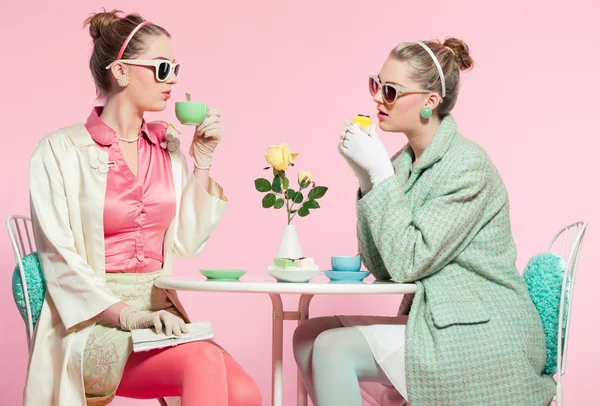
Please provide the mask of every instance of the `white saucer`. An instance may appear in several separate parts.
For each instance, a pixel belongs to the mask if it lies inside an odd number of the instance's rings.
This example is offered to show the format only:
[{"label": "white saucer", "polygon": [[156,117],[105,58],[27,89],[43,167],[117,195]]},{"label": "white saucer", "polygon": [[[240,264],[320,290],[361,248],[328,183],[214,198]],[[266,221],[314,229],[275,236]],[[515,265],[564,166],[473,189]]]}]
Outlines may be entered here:
[{"label": "white saucer", "polygon": [[271,269],[266,270],[272,277],[281,282],[303,283],[309,281],[313,278],[319,274],[320,270],[289,270]]}]

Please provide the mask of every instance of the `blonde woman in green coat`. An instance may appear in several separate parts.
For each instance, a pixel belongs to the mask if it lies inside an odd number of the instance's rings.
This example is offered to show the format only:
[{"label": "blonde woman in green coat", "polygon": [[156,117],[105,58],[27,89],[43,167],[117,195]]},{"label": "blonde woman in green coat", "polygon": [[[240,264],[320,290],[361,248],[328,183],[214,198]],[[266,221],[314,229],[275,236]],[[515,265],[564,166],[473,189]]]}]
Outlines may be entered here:
[{"label": "blonde woman in green coat", "polygon": [[403,43],[392,50],[378,75],[370,78],[370,90],[378,109],[379,128],[388,132],[406,134],[408,144],[391,159],[372,126],[369,135],[347,122],[338,148],[359,179],[358,221],[357,230],[364,264],[377,279],[418,284],[417,294],[404,298],[399,314],[409,314],[407,325],[403,317],[330,317],[313,319],[301,325],[294,334],[294,353],[304,383],[313,402],[319,406],[361,406],[360,382],[376,382],[393,386],[414,406],[460,405],[545,406],[551,402],[555,389],[553,378],[542,373],[545,362],[545,341],[539,316],[529,297],[526,286],[515,266],[516,251],[510,229],[508,196],[501,177],[483,149],[458,133],[456,124],[450,113],[456,102],[459,88],[459,72],[473,65],[466,43],[450,37],[442,44],[435,41]]}]

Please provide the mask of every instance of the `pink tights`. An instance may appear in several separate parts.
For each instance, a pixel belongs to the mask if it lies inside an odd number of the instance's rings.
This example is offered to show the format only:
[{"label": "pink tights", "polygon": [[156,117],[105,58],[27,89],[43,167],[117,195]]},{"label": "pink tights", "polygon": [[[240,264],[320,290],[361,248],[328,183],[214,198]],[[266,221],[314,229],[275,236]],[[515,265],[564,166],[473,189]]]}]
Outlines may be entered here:
[{"label": "pink tights", "polygon": [[131,354],[126,365],[122,379],[117,391],[117,396],[141,399],[149,399],[173,396],[182,396],[181,406],[209,405],[214,406],[261,406],[261,394],[255,382],[231,356],[212,343],[199,341],[163,349]]}]

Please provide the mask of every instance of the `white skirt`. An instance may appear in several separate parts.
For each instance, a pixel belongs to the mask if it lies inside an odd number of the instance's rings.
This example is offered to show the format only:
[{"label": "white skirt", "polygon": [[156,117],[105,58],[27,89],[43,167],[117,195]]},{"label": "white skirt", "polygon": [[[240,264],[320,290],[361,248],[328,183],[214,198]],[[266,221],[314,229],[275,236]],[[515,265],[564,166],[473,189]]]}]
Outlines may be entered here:
[{"label": "white skirt", "polygon": [[[403,405],[408,398],[405,362],[405,347],[406,317],[355,316],[337,316],[345,327],[354,327],[361,331],[367,342],[375,359],[393,386],[395,391],[387,385],[367,383],[361,383],[365,399],[373,405],[389,406],[387,405]],[[398,396],[398,392],[402,397]]]}]

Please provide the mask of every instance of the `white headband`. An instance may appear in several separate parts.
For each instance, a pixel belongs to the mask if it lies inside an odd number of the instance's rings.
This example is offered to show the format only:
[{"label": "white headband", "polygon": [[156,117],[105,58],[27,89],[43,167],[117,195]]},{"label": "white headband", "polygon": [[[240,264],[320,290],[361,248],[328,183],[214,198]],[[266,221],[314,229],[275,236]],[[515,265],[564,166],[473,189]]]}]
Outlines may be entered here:
[{"label": "white headband", "polygon": [[440,77],[442,90],[442,98],[446,97],[446,92],[445,79],[443,71],[441,66],[437,58],[430,48],[422,42],[420,41],[415,41],[415,43],[419,45],[425,49],[428,52],[437,68]]}]

